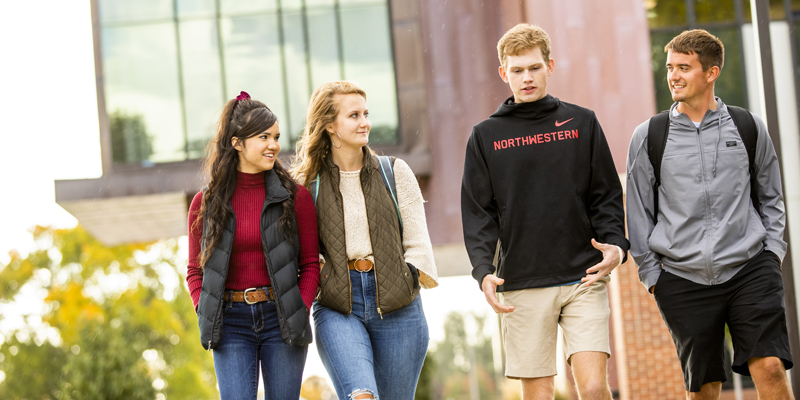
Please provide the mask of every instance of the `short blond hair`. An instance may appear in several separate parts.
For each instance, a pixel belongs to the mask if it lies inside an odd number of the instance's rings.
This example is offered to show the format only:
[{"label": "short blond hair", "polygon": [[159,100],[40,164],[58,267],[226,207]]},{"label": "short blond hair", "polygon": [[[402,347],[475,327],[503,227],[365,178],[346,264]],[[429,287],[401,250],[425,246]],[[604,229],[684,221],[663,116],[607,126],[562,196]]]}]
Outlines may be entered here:
[{"label": "short blond hair", "polygon": [[506,61],[508,56],[516,56],[538,47],[541,51],[543,58],[548,63],[550,59],[550,39],[548,35],[543,29],[538,26],[525,23],[521,23],[508,30],[499,41],[497,45],[498,56],[501,66],[506,67]]}]

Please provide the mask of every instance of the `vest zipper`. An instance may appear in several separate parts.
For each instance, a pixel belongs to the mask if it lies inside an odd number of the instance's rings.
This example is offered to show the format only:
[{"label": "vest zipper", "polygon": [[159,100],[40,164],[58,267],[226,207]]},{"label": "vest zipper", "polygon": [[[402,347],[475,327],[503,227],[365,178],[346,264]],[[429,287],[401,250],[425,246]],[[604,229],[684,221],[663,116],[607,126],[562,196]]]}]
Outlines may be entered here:
[{"label": "vest zipper", "polygon": [[377,310],[381,319],[383,319],[383,314],[381,308],[380,309],[379,290],[378,273],[375,267],[374,262],[373,265],[373,270],[375,279],[376,287],[376,298]]}]

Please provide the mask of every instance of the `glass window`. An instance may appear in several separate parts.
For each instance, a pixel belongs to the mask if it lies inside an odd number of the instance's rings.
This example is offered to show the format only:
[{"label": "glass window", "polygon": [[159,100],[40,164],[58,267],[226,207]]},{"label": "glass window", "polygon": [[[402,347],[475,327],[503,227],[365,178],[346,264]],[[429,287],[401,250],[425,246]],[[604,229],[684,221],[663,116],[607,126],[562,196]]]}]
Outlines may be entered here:
[{"label": "glass window", "polygon": [[397,115],[396,91],[388,6],[383,3],[371,5],[342,5],[340,10],[345,79],[359,82],[367,94],[372,129],[369,143],[376,144],[396,143]]},{"label": "glass window", "polygon": [[736,17],[734,0],[694,0],[696,22],[699,24],[713,22],[736,22]]},{"label": "glass window", "polygon": [[226,15],[239,14],[247,14],[257,12],[276,12],[276,0],[219,0],[220,4],[221,12]]},{"label": "glass window", "polygon": [[315,88],[325,82],[347,79],[359,82],[367,92],[373,126],[371,144],[391,144],[397,141],[397,101],[388,0],[143,0],[135,2],[116,0],[98,0],[102,23],[101,35],[106,107],[111,128],[113,160],[117,163],[153,163],[177,161],[201,157],[224,104],[243,90],[267,104],[279,118],[284,148],[291,149],[304,128],[309,98]]},{"label": "glass window", "polygon": [[667,81],[666,58],[666,52],[664,52],[664,47],[673,37],[682,32],[682,29],[672,31],[651,33],[651,38],[652,58],[656,100],[657,112],[668,110],[673,103]]},{"label": "glass window", "polygon": [[[102,28],[102,51],[106,106],[110,121],[110,127],[125,127],[125,129],[111,130],[112,142],[126,144],[118,147],[112,158],[118,162],[139,162],[143,161],[162,162],[185,160],[184,130],[179,90],[175,31],[173,23],[156,24]],[[116,126],[114,118],[123,119]],[[135,133],[131,133],[131,126],[136,126]],[[129,152],[129,148],[140,149]]]},{"label": "glass window", "polygon": [[198,158],[202,157],[206,142],[213,136],[216,121],[226,100],[222,92],[222,81],[216,19],[201,19],[181,22],[180,27],[182,74],[187,137],[188,158]]},{"label": "glass window", "polygon": [[342,69],[342,64],[340,60],[339,35],[337,27],[337,17],[332,0],[310,0],[307,4],[307,12],[309,47],[312,81],[311,87],[312,91],[323,83],[338,80],[343,76]]},{"label": "glass window", "polygon": [[[769,0],[770,12],[770,20],[780,20],[785,19],[786,16],[784,7],[783,0]],[[751,22],[752,20],[751,5],[749,0],[739,0],[742,1],[743,11],[743,20],[747,22]],[[792,0],[793,4],[798,0]]]},{"label": "glass window", "polygon": [[731,28],[709,29],[709,32],[718,37],[723,43],[725,47],[725,56],[724,65],[720,75],[715,84],[715,95],[721,98],[724,103],[743,107],[747,107],[746,96],[746,89],[744,68],[741,57],[742,49],[738,39],[739,35],[736,26]]},{"label": "glass window", "polygon": [[127,22],[158,19],[165,19],[173,17],[173,0],[138,0],[134,1],[124,0],[98,0],[98,6],[100,19],[102,23],[121,22]]},{"label": "glass window", "polygon": [[282,133],[288,133],[293,142],[302,132],[310,96],[309,75],[307,60],[306,36],[304,31],[303,16],[299,11],[288,11],[282,13],[283,42],[284,59],[286,74],[286,83],[288,98],[288,124],[281,127]]},{"label": "glass window", "polygon": [[650,28],[654,28],[674,26],[683,26],[688,24],[686,12],[686,5],[685,0],[646,0],[644,1]]},{"label": "glass window", "polygon": [[[275,13],[258,16],[223,18],[222,24],[227,92],[225,96],[226,101],[237,96],[240,91],[245,91],[255,98],[265,103],[278,117],[282,133],[288,131],[284,93],[285,89],[278,26],[278,17]],[[289,134],[281,134],[281,146],[289,146]]]},{"label": "glass window", "polygon": [[176,0],[178,17],[212,17],[216,12],[216,0]]}]

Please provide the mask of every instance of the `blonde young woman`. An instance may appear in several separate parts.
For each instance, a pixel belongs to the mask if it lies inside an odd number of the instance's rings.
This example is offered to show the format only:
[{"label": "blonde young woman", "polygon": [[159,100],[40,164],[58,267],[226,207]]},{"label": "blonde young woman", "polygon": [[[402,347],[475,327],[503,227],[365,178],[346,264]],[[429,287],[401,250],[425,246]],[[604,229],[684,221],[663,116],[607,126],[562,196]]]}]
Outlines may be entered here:
[{"label": "blonde young woman", "polygon": [[397,190],[397,206],[384,183],[376,157],[367,145],[371,126],[365,92],[353,82],[332,82],[321,85],[312,95],[305,130],[298,144],[294,172],[298,182],[311,190],[317,209],[321,254],[320,291],[314,306],[313,313],[319,353],[341,399],[412,399],[429,341],[428,330],[419,295],[419,287],[431,288],[439,285],[425,218],[422,195],[413,173],[406,163],[399,159],[394,160],[393,169]]}]

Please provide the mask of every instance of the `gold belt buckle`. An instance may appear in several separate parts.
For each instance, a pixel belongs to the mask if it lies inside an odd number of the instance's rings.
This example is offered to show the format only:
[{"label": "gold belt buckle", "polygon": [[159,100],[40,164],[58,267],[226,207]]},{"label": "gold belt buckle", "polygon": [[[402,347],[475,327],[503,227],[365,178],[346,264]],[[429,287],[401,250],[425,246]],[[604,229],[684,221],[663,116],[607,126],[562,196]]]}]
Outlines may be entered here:
[{"label": "gold belt buckle", "polygon": [[[354,264],[356,268],[355,269],[359,272],[368,272],[372,270],[374,266],[373,262],[368,259],[364,258],[362,259],[356,259]],[[369,263],[369,268],[365,269],[366,270],[359,269],[359,262],[362,262],[360,261],[365,261]]]}]

